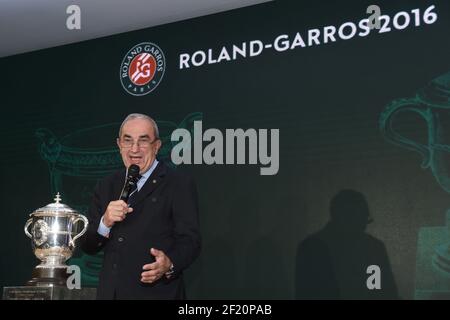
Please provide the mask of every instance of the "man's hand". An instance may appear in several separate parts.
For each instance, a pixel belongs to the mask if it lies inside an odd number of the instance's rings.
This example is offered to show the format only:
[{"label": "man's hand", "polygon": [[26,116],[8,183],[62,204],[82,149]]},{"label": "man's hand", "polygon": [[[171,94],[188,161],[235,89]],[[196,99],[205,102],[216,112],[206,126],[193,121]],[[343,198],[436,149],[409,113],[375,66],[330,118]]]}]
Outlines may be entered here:
[{"label": "man's hand", "polygon": [[123,200],[118,200],[116,201],[111,201],[108,206],[103,216],[103,223],[104,223],[106,227],[111,228],[116,222],[123,221],[125,218],[127,213],[133,212],[133,208],[129,207],[128,206]]},{"label": "man's hand", "polygon": [[156,261],[153,263],[144,265],[142,270],[146,270],[141,274],[141,281],[145,283],[152,283],[157,280],[161,278],[167,272],[168,272],[172,264],[171,260],[169,259],[163,251],[151,248],[150,253],[155,257]]}]

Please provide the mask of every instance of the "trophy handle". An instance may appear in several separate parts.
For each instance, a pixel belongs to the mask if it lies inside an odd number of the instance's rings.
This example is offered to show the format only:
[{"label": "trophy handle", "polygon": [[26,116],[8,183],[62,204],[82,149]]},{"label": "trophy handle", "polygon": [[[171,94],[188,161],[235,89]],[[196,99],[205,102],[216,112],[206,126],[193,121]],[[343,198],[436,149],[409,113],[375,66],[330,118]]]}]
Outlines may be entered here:
[{"label": "trophy handle", "polygon": [[32,235],[29,233],[28,229],[31,224],[33,220],[31,217],[30,219],[28,219],[25,225],[24,230],[26,235],[31,239],[32,239]]},{"label": "trophy handle", "polygon": [[74,247],[75,245],[75,241],[84,234],[87,230],[89,224],[88,220],[85,216],[81,215],[78,215],[77,217],[76,215],[72,223],[74,225],[80,221],[83,221],[84,225],[83,230],[76,235],[72,238],[71,239],[69,244]]},{"label": "trophy handle", "polygon": [[421,105],[417,98],[410,98],[408,99],[398,99],[391,102],[382,113],[379,120],[379,128],[384,137],[389,141],[400,146],[419,153],[424,157],[421,165],[424,169],[430,167],[430,152],[429,147],[405,137],[398,133],[393,128],[393,120],[400,112],[414,112],[418,114],[427,121],[429,133],[432,133],[433,128],[429,126],[433,119],[430,110]]}]

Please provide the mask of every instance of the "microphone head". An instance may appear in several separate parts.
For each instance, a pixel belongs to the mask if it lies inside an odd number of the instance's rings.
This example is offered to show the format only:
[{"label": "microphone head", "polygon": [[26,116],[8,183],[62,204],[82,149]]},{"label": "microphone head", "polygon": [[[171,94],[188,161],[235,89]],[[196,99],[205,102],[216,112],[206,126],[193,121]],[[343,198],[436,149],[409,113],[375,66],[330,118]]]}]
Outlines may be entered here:
[{"label": "microphone head", "polygon": [[134,164],[132,164],[128,169],[128,177],[133,178],[135,178],[139,176],[140,168],[138,165]]}]

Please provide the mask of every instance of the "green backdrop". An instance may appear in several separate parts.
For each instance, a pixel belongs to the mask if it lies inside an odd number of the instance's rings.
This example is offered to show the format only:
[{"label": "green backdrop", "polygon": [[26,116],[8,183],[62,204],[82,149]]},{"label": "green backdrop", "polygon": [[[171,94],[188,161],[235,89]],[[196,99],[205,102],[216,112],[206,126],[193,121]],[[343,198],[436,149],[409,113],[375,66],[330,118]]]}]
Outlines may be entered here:
[{"label": "green backdrop", "polygon": [[[332,25],[338,27],[348,21],[357,22],[367,17],[366,10],[371,1],[360,1],[351,5],[336,1],[276,1],[259,5],[166,25],[0,59],[2,127],[1,188],[2,192],[0,286],[21,285],[30,278],[32,269],[37,263],[23,229],[29,213],[52,202],[55,190],[62,191],[63,202],[81,211],[88,205],[95,181],[121,165],[115,145],[119,122],[130,112],[148,113],[160,124],[167,148],[163,153],[166,157],[170,149],[169,135],[177,127],[191,128],[193,120],[202,119],[204,128],[280,129],[280,169],[277,175],[260,176],[259,165],[182,165],[194,175],[199,188],[201,229],[203,237],[202,255],[185,274],[189,298],[260,299],[295,299],[296,250],[301,240],[328,222],[330,198],[341,189],[356,189],[366,196],[374,221],[367,231],[385,243],[401,298],[420,297],[422,290],[448,290],[450,278],[434,273],[432,258],[436,245],[449,241],[445,227],[450,198],[446,190],[447,143],[445,138],[446,108],[449,102],[450,42],[450,3],[442,1],[377,1],[383,13],[392,16],[401,11],[410,12],[418,7],[422,11],[434,4],[438,18],[436,22],[384,33],[373,32],[366,36],[278,52],[269,48],[257,56],[179,70],[179,54],[211,49],[218,53],[221,48],[256,40],[271,44],[278,35],[287,34],[292,41],[298,31],[306,38],[307,30]],[[167,64],[163,79],[155,90],[144,96],[132,96],[123,89],[119,77],[120,64],[127,51],[140,42],[153,42],[163,50]],[[85,285],[94,285],[99,259],[76,253],[75,262],[84,266],[83,280]],[[388,104],[398,109],[398,98],[413,98],[426,85],[431,102],[419,98],[409,101],[410,108],[423,110],[396,111],[395,123],[386,112]],[[416,142],[399,145],[398,137],[384,132],[392,126],[400,134]],[[417,143],[422,143],[421,153],[431,153],[427,169],[421,167],[422,156],[417,151]]]}]

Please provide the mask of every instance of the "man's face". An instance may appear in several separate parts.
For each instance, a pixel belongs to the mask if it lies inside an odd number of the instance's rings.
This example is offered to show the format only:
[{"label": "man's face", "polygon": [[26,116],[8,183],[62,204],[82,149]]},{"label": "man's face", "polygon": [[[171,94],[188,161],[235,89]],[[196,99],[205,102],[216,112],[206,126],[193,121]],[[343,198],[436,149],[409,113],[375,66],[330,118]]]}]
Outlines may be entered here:
[{"label": "man's face", "polygon": [[122,129],[121,136],[116,140],[124,163],[127,168],[132,164],[137,164],[140,168],[140,173],[143,174],[150,168],[154,161],[157,153],[161,145],[161,141],[155,139],[155,133],[152,125],[147,119],[132,119],[125,123]]}]

